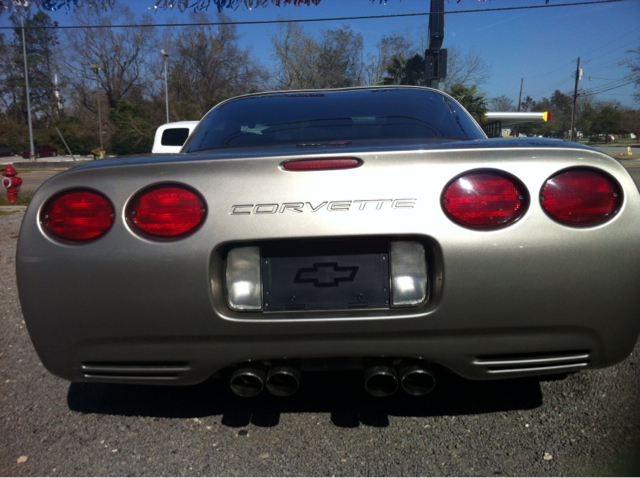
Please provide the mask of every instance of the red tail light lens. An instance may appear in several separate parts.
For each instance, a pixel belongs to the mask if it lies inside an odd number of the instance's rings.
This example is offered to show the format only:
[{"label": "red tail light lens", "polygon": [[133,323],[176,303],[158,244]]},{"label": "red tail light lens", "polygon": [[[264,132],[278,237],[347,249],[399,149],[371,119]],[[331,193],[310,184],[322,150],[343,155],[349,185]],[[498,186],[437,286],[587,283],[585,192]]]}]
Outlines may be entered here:
[{"label": "red tail light lens", "polygon": [[285,170],[290,171],[334,170],[335,169],[349,169],[357,167],[361,164],[360,160],[353,158],[327,158],[325,159],[301,160],[288,161],[282,165]]},{"label": "red tail light lens", "polygon": [[471,172],[460,177],[451,183],[447,188],[443,196],[443,206],[448,215],[456,221],[464,225],[482,228],[503,226],[516,220],[525,212],[527,204],[527,196],[525,188],[514,179],[510,179],[507,175],[497,172]]},{"label": "red tail light lens", "polygon": [[127,216],[129,223],[142,232],[158,238],[171,239],[182,237],[196,230],[204,220],[205,214],[205,208],[203,200],[195,192],[188,188],[180,185],[161,185],[142,191],[132,200],[127,210]]},{"label": "red tail light lens", "polygon": [[51,199],[42,210],[41,217],[41,223],[54,235],[65,240],[77,242],[86,242],[97,239],[105,234],[113,224],[115,216],[113,207],[107,198],[98,193],[86,190],[72,190],[61,194]]},{"label": "red tail light lens", "polygon": [[558,174],[547,181],[541,190],[541,203],[544,210],[554,219],[565,224],[578,226],[599,224],[611,218],[618,210],[622,199],[620,187],[614,180],[604,173],[588,169],[573,169]]}]

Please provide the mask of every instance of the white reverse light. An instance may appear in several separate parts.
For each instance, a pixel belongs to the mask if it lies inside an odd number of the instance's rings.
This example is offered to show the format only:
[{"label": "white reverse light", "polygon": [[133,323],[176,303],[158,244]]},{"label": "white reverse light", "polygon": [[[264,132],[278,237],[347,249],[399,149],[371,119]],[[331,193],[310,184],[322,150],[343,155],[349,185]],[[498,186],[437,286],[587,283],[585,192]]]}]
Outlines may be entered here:
[{"label": "white reverse light", "polygon": [[391,302],[393,306],[409,306],[421,304],[426,298],[427,294],[427,283],[428,279],[427,268],[424,246],[420,243],[407,241],[398,241],[396,242],[391,242],[390,257],[391,273]]},{"label": "white reverse light", "polygon": [[260,251],[259,247],[240,247],[230,250],[227,256],[226,269],[226,283],[228,304],[231,309],[239,311],[262,310],[260,259]]}]

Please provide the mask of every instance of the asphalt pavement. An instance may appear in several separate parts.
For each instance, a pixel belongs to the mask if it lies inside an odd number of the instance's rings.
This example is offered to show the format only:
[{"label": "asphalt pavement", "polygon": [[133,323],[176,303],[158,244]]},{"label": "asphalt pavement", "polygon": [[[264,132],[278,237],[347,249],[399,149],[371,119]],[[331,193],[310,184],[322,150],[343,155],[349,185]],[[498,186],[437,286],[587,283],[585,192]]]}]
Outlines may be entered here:
[{"label": "asphalt pavement", "polygon": [[[20,309],[15,279],[15,248],[23,211],[0,216],[0,442],[0,476],[269,476],[273,475],[346,476],[454,475],[461,476],[638,476],[640,472],[640,344],[626,361],[606,369],[580,372],[567,377],[480,382],[467,381],[439,370],[435,391],[420,399],[400,393],[385,399],[370,397],[363,389],[359,373],[305,373],[299,394],[283,399],[264,394],[254,399],[240,399],[230,392],[226,376],[200,385],[185,387],[156,387],[67,382],[48,373],[39,361],[28,336]],[[640,160],[624,163],[639,182]]]}]

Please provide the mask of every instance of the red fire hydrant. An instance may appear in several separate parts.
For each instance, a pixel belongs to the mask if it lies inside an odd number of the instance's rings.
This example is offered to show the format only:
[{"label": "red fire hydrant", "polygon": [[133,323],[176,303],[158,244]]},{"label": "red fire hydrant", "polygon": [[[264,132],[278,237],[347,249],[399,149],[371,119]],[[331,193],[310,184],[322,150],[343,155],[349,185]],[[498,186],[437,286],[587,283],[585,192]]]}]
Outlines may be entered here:
[{"label": "red fire hydrant", "polygon": [[2,183],[7,189],[7,199],[9,203],[15,202],[18,198],[19,190],[22,183],[22,178],[18,177],[15,168],[11,165],[7,165],[4,171],[3,176],[5,176],[2,181]]}]

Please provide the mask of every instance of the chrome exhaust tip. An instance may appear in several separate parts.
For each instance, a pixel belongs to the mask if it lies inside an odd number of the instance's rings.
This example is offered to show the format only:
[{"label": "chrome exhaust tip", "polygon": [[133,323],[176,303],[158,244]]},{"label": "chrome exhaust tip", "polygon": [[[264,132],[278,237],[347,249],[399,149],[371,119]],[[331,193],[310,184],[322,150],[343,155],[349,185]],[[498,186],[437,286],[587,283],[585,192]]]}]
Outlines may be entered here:
[{"label": "chrome exhaust tip", "polygon": [[435,378],[429,366],[425,363],[413,362],[405,364],[401,364],[399,368],[400,382],[404,391],[413,396],[420,396],[428,394],[435,388],[436,382]]},{"label": "chrome exhaust tip", "polygon": [[243,364],[233,374],[230,381],[230,387],[233,392],[242,397],[253,397],[258,395],[263,390],[266,376],[263,368],[254,365]]},{"label": "chrome exhaust tip", "polygon": [[364,370],[364,382],[366,391],[370,394],[377,397],[386,397],[395,393],[398,388],[398,376],[394,367],[386,365],[375,365]]},{"label": "chrome exhaust tip", "polygon": [[298,390],[300,383],[300,371],[293,367],[281,366],[277,366],[270,369],[267,375],[266,382],[266,387],[269,392],[278,397],[284,397],[292,395]]}]

